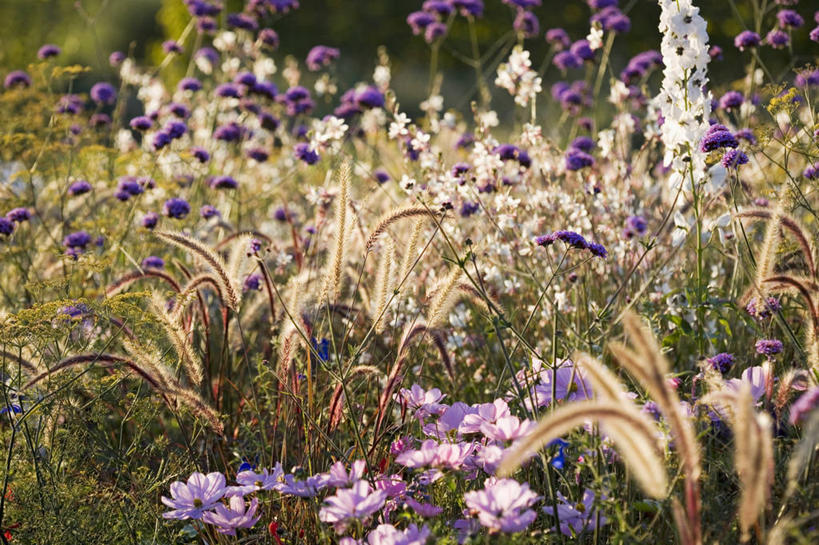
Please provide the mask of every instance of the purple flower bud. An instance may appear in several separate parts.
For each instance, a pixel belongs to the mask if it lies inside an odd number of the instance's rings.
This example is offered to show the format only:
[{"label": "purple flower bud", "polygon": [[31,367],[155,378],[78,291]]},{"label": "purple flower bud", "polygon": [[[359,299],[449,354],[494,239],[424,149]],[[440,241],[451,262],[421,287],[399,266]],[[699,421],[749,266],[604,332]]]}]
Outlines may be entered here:
[{"label": "purple flower bud", "polygon": [[374,108],[383,107],[385,103],[385,97],[378,89],[373,86],[368,86],[355,94],[354,100],[358,106],[365,108]]},{"label": "purple flower bud", "polygon": [[545,36],[545,40],[555,49],[559,51],[568,48],[571,44],[570,38],[567,32],[561,28],[553,28],[546,31]]},{"label": "purple flower bud", "polygon": [[142,269],[163,269],[165,265],[164,259],[156,256],[148,256],[142,260],[141,265]]},{"label": "purple flower bud", "polygon": [[762,339],[757,341],[755,345],[756,352],[762,355],[765,355],[769,357],[779,353],[783,351],[783,344],[780,340],[772,339]]},{"label": "purple flower bud", "polygon": [[391,179],[388,173],[382,168],[374,170],[373,174],[376,180],[379,184],[383,184]]},{"label": "purple flower bud", "polygon": [[61,48],[56,45],[52,44],[45,44],[38,50],[37,55],[39,59],[43,60],[57,56],[61,53]]},{"label": "purple flower bud", "polygon": [[569,50],[559,52],[554,56],[552,61],[554,65],[564,72],[570,69],[580,68],[582,65],[582,60]]},{"label": "purple flower bud", "polygon": [[513,28],[524,36],[524,38],[535,38],[539,33],[539,21],[536,15],[529,11],[519,10],[513,23]]},{"label": "purple flower bud", "polygon": [[21,70],[16,70],[9,73],[4,80],[4,86],[6,89],[10,89],[14,87],[19,87],[26,88],[31,85],[32,81],[29,75],[25,72]]},{"label": "purple flower bud", "polygon": [[722,165],[726,168],[737,168],[741,165],[747,164],[749,160],[747,156],[743,151],[735,149],[729,149],[723,156],[721,161]]},{"label": "purple flower bud", "polygon": [[18,207],[13,209],[7,213],[5,217],[9,220],[15,222],[20,223],[26,221],[30,219],[30,211],[26,208],[22,207]]},{"label": "purple flower bud", "polygon": [[410,26],[414,35],[419,35],[431,24],[437,21],[437,18],[432,14],[426,11],[416,11],[408,15],[406,20],[408,25]]},{"label": "purple flower bud", "polygon": [[727,373],[734,364],[734,356],[729,353],[719,353],[707,359],[707,361],[712,368],[723,374]]},{"label": "purple flower bud", "polygon": [[77,180],[70,185],[68,191],[69,195],[76,196],[84,194],[91,191],[92,187],[86,180]]},{"label": "purple flower bud", "polygon": [[588,41],[584,39],[575,42],[571,45],[570,50],[574,55],[578,57],[584,61],[590,61],[594,60],[595,55],[593,50],[591,48]]},{"label": "purple flower bud", "polygon": [[795,10],[785,9],[779,11],[776,15],[780,28],[798,28],[804,25],[804,20]]},{"label": "purple flower bud", "polygon": [[319,161],[320,157],[318,153],[310,148],[309,144],[305,143],[298,143],[294,148],[294,153],[297,158],[301,160],[308,165],[312,165]]},{"label": "purple flower bud", "polygon": [[576,171],[586,167],[591,167],[594,163],[594,158],[589,154],[578,149],[569,149],[565,156],[565,165],[567,170],[572,171]]},{"label": "purple flower bud", "polygon": [[239,88],[236,84],[230,83],[224,83],[215,88],[215,94],[220,97],[225,98],[239,98],[241,93]]},{"label": "purple flower bud", "polygon": [[452,0],[453,7],[459,10],[460,15],[465,16],[482,17],[484,8],[483,0]]},{"label": "purple flower bud", "polygon": [[273,49],[277,49],[279,45],[279,37],[277,33],[273,29],[265,28],[260,31],[258,37],[261,42],[265,45]]},{"label": "purple flower bud", "polygon": [[148,229],[152,229],[156,227],[159,219],[159,215],[154,212],[149,212],[144,215],[141,221],[142,226]]},{"label": "purple flower bud", "polygon": [[163,51],[167,54],[176,53],[182,53],[183,49],[180,44],[173,40],[167,40],[162,43],[162,47]]},{"label": "purple flower bud", "polygon": [[203,205],[200,209],[200,213],[201,217],[205,219],[209,219],[212,217],[220,217],[221,213],[217,209],[211,205]]},{"label": "purple flower bud", "polygon": [[155,134],[152,142],[154,150],[158,151],[167,146],[172,140],[171,136],[167,132],[161,131]]},{"label": "purple flower bud", "polygon": [[306,59],[306,64],[309,71],[317,71],[324,67],[328,66],[335,60],[339,58],[340,54],[339,49],[334,48],[322,45],[317,45],[310,50]]},{"label": "purple flower bud", "polygon": [[735,37],[734,44],[740,51],[744,51],[745,49],[758,46],[761,40],[760,36],[756,33],[748,30],[742,32]]},{"label": "purple flower bud", "polygon": [[201,163],[205,163],[210,160],[210,155],[208,151],[203,148],[199,147],[195,147],[190,149],[194,157]]},{"label": "purple flower bud", "polygon": [[258,28],[258,23],[256,19],[250,15],[243,13],[232,13],[227,15],[227,22],[228,26],[249,31],[256,31]]},{"label": "purple flower bud", "polygon": [[15,228],[15,224],[10,220],[4,217],[0,216],[0,235],[7,237],[13,233]]},{"label": "purple flower bud", "polygon": [[790,37],[787,32],[777,29],[773,29],[766,35],[765,40],[768,45],[775,49],[782,49],[787,47],[790,42]]},{"label": "purple flower bud", "polygon": [[179,81],[177,88],[181,90],[194,92],[202,89],[202,84],[198,79],[191,77],[186,77]]},{"label": "purple flower bud", "polygon": [[738,142],[732,133],[724,126],[720,124],[715,124],[710,127],[701,141],[700,150],[703,152],[708,152],[725,147],[735,148],[738,146]]},{"label": "purple flower bud", "polygon": [[446,24],[439,22],[434,22],[426,28],[424,35],[426,42],[431,44],[446,34],[447,28]]},{"label": "purple flower bud", "polygon": [[436,13],[443,16],[447,16],[451,14],[454,10],[454,6],[449,2],[445,0],[427,0],[422,4],[422,9],[427,12]]},{"label": "purple flower bud", "polygon": [[210,187],[214,189],[236,189],[238,186],[238,182],[230,176],[224,175],[222,176],[218,176],[213,178],[210,183]]},{"label": "purple flower bud", "polygon": [[252,291],[261,291],[261,283],[262,277],[258,274],[249,274],[245,279],[243,283],[243,292]]},{"label": "purple flower bud", "polygon": [[63,245],[67,248],[79,248],[84,249],[91,241],[91,237],[86,231],[82,230],[70,234],[64,237],[63,241]]},{"label": "purple flower bud", "polygon": [[152,128],[153,124],[152,120],[146,116],[139,116],[130,120],[129,124],[132,129],[142,131],[146,131]]},{"label": "purple flower bud", "polygon": [[108,104],[113,103],[116,99],[116,91],[112,85],[106,82],[98,82],[90,89],[90,95],[93,100],[99,104]]},{"label": "purple flower bud", "polygon": [[171,218],[177,219],[181,219],[187,216],[190,211],[190,206],[186,200],[179,198],[171,198],[164,203],[163,210],[163,214]]},{"label": "purple flower bud", "polygon": [[624,237],[628,239],[644,235],[647,229],[647,222],[643,217],[636,215],[635,216],[631,216],[626,220],[626,224],[623,233]]},{"label": "purple flower bud", "polygon": [[744,100],[742,93],[735,91],[728,91],[720,98],[719,103],[720,108],[727,110],[731,110],[739,107],[743,104]]},{"label": "purple flower bud", "polygon": [[115,67],[119,66],[125,59],[126,57],[124,53],[120,51],[113,51],[109,56],[109,62],[110,66]]},{"label": "purple flower bud", "polygon": [[737,139],[746,140],[750,145],[754,145],[758,142],[752,130],[745,128],[747,129],[742,129],[736,132],[734,135]]},{"label": "purple flower bud", "polygon": [[464,201],[462,204],[459,212],[462,217],[468,217],[476,213],[480,210],[480,206],[478,202]]}]

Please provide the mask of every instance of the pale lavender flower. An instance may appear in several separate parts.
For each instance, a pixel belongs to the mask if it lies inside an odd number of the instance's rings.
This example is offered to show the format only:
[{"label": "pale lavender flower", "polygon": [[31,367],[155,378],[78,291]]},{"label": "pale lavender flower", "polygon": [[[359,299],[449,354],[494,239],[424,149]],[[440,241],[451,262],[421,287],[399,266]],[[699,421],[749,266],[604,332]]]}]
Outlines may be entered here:
[{"label": "pale lavender flower", "polygon": [[[598,520],[597,512],[592,509],[595,500],[595,496],[593,492],[586,489],[580,502],[576,503],[571,502],[558,491],[559,504],[557,505],[557,509],[559,520],[560,532],[565,535],[571,536],[577,535],[586,530],[592,530],[597,527],[598,521],[601,526],[607,524],[607,519],[601,515]],[[554,511],[552,506],[546,506],[543,509],[546,514],[553,515]]]},{"label": "pale lavender flower", "polygon": [[494,423],[484,422],[480,428],[481,433],[489,439],[504,442],[518,439],[528,434],[536,427],[537,423],[527,419],[521,420],[514,416],[509,415],[500,418]]},{"label": "pale lavender flower", "polygon": [[[415,524],[411,524],[408,528],[402,531],[397,529],[391,524],[381,524],[368,534],[366,542],[367,545],[423,545],[427,542],[431,532],[429,528],[425,525],[420,528]],[[341,540],[340,545],[349,545],[361,543],[350,538],[345,538]]]},{"label": "pale lavender flower", "polygon": [[163,517],[167,519],[200,519],[204,512],[216,506],[226,492],[225,477],[221,472],[213,472],[206,475],[195,471],[186,482],[176,481],[170,485],[171,498],[161,497],[162,503],[173,510],[163,513]]},{"label": "pale lavender flower", "polygon": [[819,404],[819,387],[813,387],[802,395],[791,405],[789,415],[789,421],[792,425],[796,425],[802,423],[808,414],[812,412]]},{"label": "pale lavender flower", "polygon": [[423,430],[426,435],[434,437],[443,440],[449,437],[451,431],[456,431],[456,436],[460,436],[459,428],[465,417],[470,414],[476,412],[475,409],[461,402],[456,402],[450,406],[442,405],[444,411],[436,421],[427,423],[423,426]]},{"label": "pale lavender flower", "polygon": [[278,488],[282,494],[298,496],[299,497],[315,497],[321,490],[327,486],[328,475],[324,474],[319,474],[311,476],[303,480],[296,480],[292,474],[286,474],[283,478],[284,480]]},{"label": "pale lavender flower", "polygon": [[402,388],[395,397],[397,401],[406,406],[408,409],[416,411],[415,416],[422,419],[431,414],[441,414],[446,407],[445,405],[438,403],[446,396],[437,388],[433,388],[429,390],[425,390],[417,384],[413,384],[410,389]]},{"label": "pale lavender flower", "polygon": [[384,506],[387,495],[383,490],[374,490],[368,482],[362,480],[355,483],[351,488],[338,490],[335,495],[327,498],[319,513],[319,520],[332,525],[337,533],[344,533],[348,525],[354,520],[363,520],[367,519]]},{"label": "pale lavender flower", "polygon": [[219,527],[217,531],[223,534],[235,536],[237,529],[251,528],[258,522],[260,515],[256,516],[258,505],[258,498],[253,498],[248,507],[243,497],[239,496],[234,496],[229,499],[229,505],[225,505],[221,503],[217,503],[212,510],[204,513],[201,519],[205,522]]},{"label": "pale lavender flower", "polygon": [[443,512],[443,508],[430,503],[420,502],[411,497],[408,497],[405,502],[414,512],[424,518],[431,518],[439,515]]},{"label": "pale lavender flower", "polygon": [[334,463],[329,470],[327,485],[329,487],[347,487],[352,485],[362,479],[366,468],[366,462],[363,460],[357,460],[352,463],[352,466],[349,472],[346,469],[346,465],[341,461]]},{"label": "pale lavender flower", "polygon": [[528,508],[541,498],[530,489],[528,483],[519,483],[513,479],[496,479],[491,477],[486,480],[484,489],[465,493],[464,500],[471,513],[476,515],[481,525],[488,528],[492,532],[514,533],[524,530],[536,519],[536,512]]},{"label": "pale lavender flower", "polygon": [[477,409],[477,413],[468,414],[464,416],[463,420],[459,427],[459,432],[464,434],[471,433],[476,433],[481,430],[481,426],[485,423],[493,423],[500,418],[511,415],[507,403],[502,399],[497,399],[491,403],[480,404],[472,407]]},{"label": "pale lavender flower", "polygon": [[419,449],[412,449],[404,452],[397,456],[395,460],[398,464],[411,468],[417,468],[432,465],[437,456],[438,444],[435,440],[430,439],[424,441]]},{"label": "pale lavender flower", "polygon": [[756,402],[766,391],[768,383],[771,378],[770,374],[770,370],[767,365],[762,366],[756,366],[745,369],[742,374],[741,379],[732,379],[726,382],[726,387],[738,392],[743,383],[748,383],[750,387],[751,395]]},{"label": "pale lavender flower", "polygon": [[[272,472],[264,467],[260,473],[250,470],[239,472],[236,478],[237,483],[242,486],[228,488],[235,490],[241,489],[245,493],[261,490],[269,490],[278,489],[284,481],[284,472],[281,463],[277,463]],[[230,496],[231,489],[227,492]]]},{"label": "pale lavender flower", "polygon": [[[582,369],[578,368],[570,360],[566,360],[560,364],[555,373],[551,368],[545,367],[539,372],[540,382],[532,388],[531,396],[538,407],[548,405],[552,402],[553,378],[554,376],[554,396],[557,401],[578,401],[588,399],[592,396],[591,384],[587,380]],[[531,404],[530,395],[525,395],[524,400],[525,405],[531,410]]]}]

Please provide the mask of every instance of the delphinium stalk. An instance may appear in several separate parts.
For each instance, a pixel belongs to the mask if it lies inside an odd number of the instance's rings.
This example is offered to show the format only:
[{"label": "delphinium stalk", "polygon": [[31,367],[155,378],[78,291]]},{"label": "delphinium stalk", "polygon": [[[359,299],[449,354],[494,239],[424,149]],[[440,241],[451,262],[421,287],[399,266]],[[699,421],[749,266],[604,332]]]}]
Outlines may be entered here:
[{"label": "delphinium stalk", "polygon": [[677,188],[681,186],[691,193],[696,233],[696,302],[698,350],[704,353],[704,306],[707,295],[703,283],[703,247],[702,243],[703,187],[706,177],[705,155],[698,147],[709,126],[710,104],[710,94],[707,90],[708,36],[706,31],[707,23],[699,14],[699,9],[689,0],[659,0],[661,11],[659,28],[662,33],[661,50],[664,65],[662,89],[654,101],[661,111],[663,120],[661,131],[666,150],[664,163],[671,168],[671,186]]}]

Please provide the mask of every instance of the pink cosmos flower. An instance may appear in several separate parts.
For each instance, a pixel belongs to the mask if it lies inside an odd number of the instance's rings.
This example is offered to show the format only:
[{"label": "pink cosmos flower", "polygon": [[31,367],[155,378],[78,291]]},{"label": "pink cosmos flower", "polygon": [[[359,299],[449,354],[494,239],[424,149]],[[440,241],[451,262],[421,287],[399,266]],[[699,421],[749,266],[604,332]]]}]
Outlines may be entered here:
[{"label": "pink cosmos flower", "polygon": [[427,541],[431,533],[429,528],[425,525],[419,529],[416,524],[411,524],[408,528],[402,531],[397,529],[392,524],[382,524],[368,534],[366,541],[362,540],[357,540],[347,537],[340,539],[340,545],[379,545],[424,545]]},{"label": "pink cosmos flower", "polygon": [[319,491],[326,487],[329,477],[327,474],[320,473],[309,477],[306,479],[297,481],[292,474],[288,474],[284,475],[284,482],[280,484],[277,489],[283,494],[294,495],[300,497],[313,497],[317,495]]},{"label": "pink cosmos flower", "polygon": [[452,431],[457,431],[456,436],[460,436],[460,426],[467,415],[475,412],[477,410],[464,403],[460,402],[456,402],[448,407],[444,405],[444,409],[440,417],[434,422],[427,423],[423,426],[423,430],[426,435],[442,440],[447,439]]},{"label": "pink cosmos flower", "polygon": [[238,473],[236,480],[239,486],[228,487],[227,496],[239,495],[243,495],[260,490],[269,490],[278,489],[284,482],[284,473],[280,462],[278,462],[271,473],[266,467],[259,473],[249,470]]},{"label": "pink cosmos flower", "polygon": [[410,390],[403,388],[396,394],[395,399],[404,406],[411,410],[414,410],[416,417],[423,420],[426,416],[433,414],[440,414],[446,409],[446,405],[439,403],[445,396],[438,388],[433,388],[427,391],[417,384],[413,384]]},{"label": "pink cosmos flower", "polygon": [[443,508],[430,503],[423,503],[416,500],[414,498],[408,497],[406,500],[406,505],[410,507],[415,512],[422,517],[427,518],[438,516],[443,512]]},{"label": "pink cosmos flower", "polygon": [[756,366],[745,369],[742,374],[741,379],[732,379],[726,382],[726,386],[738,392],[743,382],[748,383],[751,389],[751,395],[756,402],[766,391],[768,383],[771,378],[770,370],[768,366]]},{"label": "pink cosmos flower", "polygon": [[213,511],[204,512],[202,519],[205,522],[219,527],[217,531],[220,533],[235,536],[236,534],[236,529],[249,528],[253,527],[258,521],[261,516],[255,516],[258,508],[258,498],[253,498],[248,508],[243,497],[238,496],[234,496],[229,499],[229,506],[219,503],[214,506]]},{"label": "pink cosmos flower", "polygon": [[428,466],[443,467],[454,469],[460,468],[474,449],[474,445],[469,443],[444,443],[440,444],[433,440],[427,440],[422,443],[420,450],[408,450],[401,454],[396,458],[396,462],[406,467],[415,468]]},{"label": "pink cosmos flower", "polygon": [[469,414],[465,415],[458,429],[460,433],[479,433],[482,423],[494,423],[500,418],[511,415],[507,403],[502,399],[496,399],[495,402],[476,405],[472,407],[478,409],[476,413]]},{"label": "pink cosmos flower", "polygon": [[368,518],[384,506],[387,495],[384,490],[374,490],[367,481],[362,480],[355,483],[351,488],[338,490],[335,495],[325,499],[325,503],[319,513],[319,519],[323,522],[333,525],[335,530],[339,534],[345,532],[348,524],[354,520],[363,520]]},{"label": "pink cosmos flower", "polygon": [[496,421],[494,424],[490,422],[485,422],[480,426],[480,431],[489,439],[503,442],[515,440],[526,435],[536,427],[537,423],[528,419],[520,420],[514,416],[504,416]]},{"label": "pink cosmos flower", "polygon": [[347,472],[345,464],[341,461],[334,463],[330,468],[328,477],[327,486],[336,488],[343,487],[347,487],[362,479],[366,469],[366,462],[363,460],[357,460],[353,462],[350,472]]},{"label": "pink cosmos flower", "polygon": [[165,519],[200,519],[204,512],[216,506],[221,498],[226,494],[226,481],[223,473],[213,472],[206,475],[195,471],[186,482],[176,481],[170,485],[170,491],[172,498],[161,497],[162,503],[174,510],[162,514]]},{"label": "pink cosmos flower", "polygon": [[431,465],[436,458],[437,454],[438,443],[432,439],[424,441],[419,449],[413,449],[405,451],[396,457],[396,463],[411,468],[417,468]]},{"label": "pink cosmos flower", "polygon": [[484,489],[465,493],[464,500],[471,513],[477,516],[481,525],[489,529],[490,533],[500,532],[509,533],[518,532],[527,528],[536,519],[536,512],[528,508],[539,500],[539,496],[530,490],[528,483],[519,483],[513,479],[497,479],[491,477],[486,480]]}]

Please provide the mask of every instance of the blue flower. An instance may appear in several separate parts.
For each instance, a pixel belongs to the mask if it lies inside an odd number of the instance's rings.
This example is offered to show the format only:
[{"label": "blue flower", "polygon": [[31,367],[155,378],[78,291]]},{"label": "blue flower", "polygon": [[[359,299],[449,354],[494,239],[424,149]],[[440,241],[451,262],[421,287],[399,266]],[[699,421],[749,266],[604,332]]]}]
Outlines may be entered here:
[{"label": "blue flower", "polygon": [[315,351],[318,355],[321,361],[325,362],[329,361],[329,340],[323,337],[319,342],[315,337],[311,337],[311,343]]},{"label": "blue flower", "polygon": [[552,459],[551,464],[555,469],[559,470],[563,470],[565,466],[565,454],[564,449],[570,444],[562,439],[558,438],[550,442],[548,446],[558,446],[558,452]]}]

